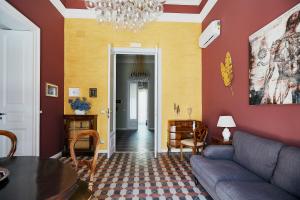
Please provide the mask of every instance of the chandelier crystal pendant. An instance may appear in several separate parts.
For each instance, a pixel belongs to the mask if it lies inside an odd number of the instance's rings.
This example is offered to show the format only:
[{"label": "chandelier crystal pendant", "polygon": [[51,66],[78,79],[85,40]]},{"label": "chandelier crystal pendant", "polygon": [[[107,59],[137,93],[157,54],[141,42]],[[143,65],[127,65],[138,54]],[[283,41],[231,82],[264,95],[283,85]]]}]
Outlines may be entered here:
[{"label": "chandelier crystal pendant", "polygon": [[144,26],[144,24],[152,21],[157,19],[163,12],[163,6],[164,2],[160,0],[85,0],[85,5],[87,9],[95,11],[97,22],[105,22],[112,23],[115,28],[124,28],[136,31],[137,30]]}]

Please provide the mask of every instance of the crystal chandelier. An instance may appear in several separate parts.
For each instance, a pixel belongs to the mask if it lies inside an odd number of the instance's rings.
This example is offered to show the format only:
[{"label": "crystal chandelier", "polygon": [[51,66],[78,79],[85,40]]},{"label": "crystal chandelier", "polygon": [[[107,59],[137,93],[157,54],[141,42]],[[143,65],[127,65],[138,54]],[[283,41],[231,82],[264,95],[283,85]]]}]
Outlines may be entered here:
[{"label": "crystal chandelier", "polygon": [[85,5],[87,9],[95,11],[97,22],[108,22],[113,24],[115,28],[124,28],[136,31],[142,27],[145,23],[150,22],[158,18],[163,12],[163,1],[159,0],[85,0]]}]

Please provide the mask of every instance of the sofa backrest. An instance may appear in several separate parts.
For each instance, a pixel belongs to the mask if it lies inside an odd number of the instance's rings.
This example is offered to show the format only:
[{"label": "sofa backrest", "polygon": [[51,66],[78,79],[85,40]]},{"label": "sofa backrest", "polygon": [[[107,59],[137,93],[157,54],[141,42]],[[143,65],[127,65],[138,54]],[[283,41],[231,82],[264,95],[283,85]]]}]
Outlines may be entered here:
[{"label": "sofa backrest", "polygon": [[283,146],[283,144],[279,142],[272,140],[256,136],[255,135],[240,131],[236,131],[233,137],[233,144],[235,153],[233,157],[234,161],[253,172],[267,181],[271,181],[270,180],[275,168],[280,150]]},{"label": "sofa backrest", "polygon": [[300,148],[286,146],[282,148],[280,152],[277,165],[275,169],[274,174],[272,178],[271,183],[275,185],[300,198]]}]

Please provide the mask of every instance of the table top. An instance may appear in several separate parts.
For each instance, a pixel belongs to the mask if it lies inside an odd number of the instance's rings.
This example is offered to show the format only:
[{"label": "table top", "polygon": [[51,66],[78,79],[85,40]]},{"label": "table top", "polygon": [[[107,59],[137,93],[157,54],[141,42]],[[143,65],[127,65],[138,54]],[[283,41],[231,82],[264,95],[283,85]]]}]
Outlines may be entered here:
[{"label": "table top", "polygon": [[14,157],[10,159],[4,159],[0,160],[0,166],[6,168],[10,171],[10,174],[7,181],[3,183],[0,183],[0,199],[15,199],[13,200],[24,199],[36,200],[43,199],[56,199],[60,197],[65,197],[70,191],[74,191],[74,187],[78,180],[76,171],[68,164],[65,164],[55,159],[41,159],[38,157],[31,157],[24,156],[20,157]]}]

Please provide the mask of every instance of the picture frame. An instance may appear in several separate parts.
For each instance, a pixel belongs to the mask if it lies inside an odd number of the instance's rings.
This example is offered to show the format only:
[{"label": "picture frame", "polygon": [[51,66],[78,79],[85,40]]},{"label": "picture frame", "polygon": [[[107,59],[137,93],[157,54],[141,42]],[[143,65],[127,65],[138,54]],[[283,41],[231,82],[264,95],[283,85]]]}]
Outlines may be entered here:
[{"label": "picture frame", "polygon": [[97,88],[89,88],[89,97],[97,97]]},{"label": "picture frame", "polygon": [[58,86],[54,84],[50,83],[46,83],[46,96],[51,97],[56,97],[57,99],[58,95]]}]

